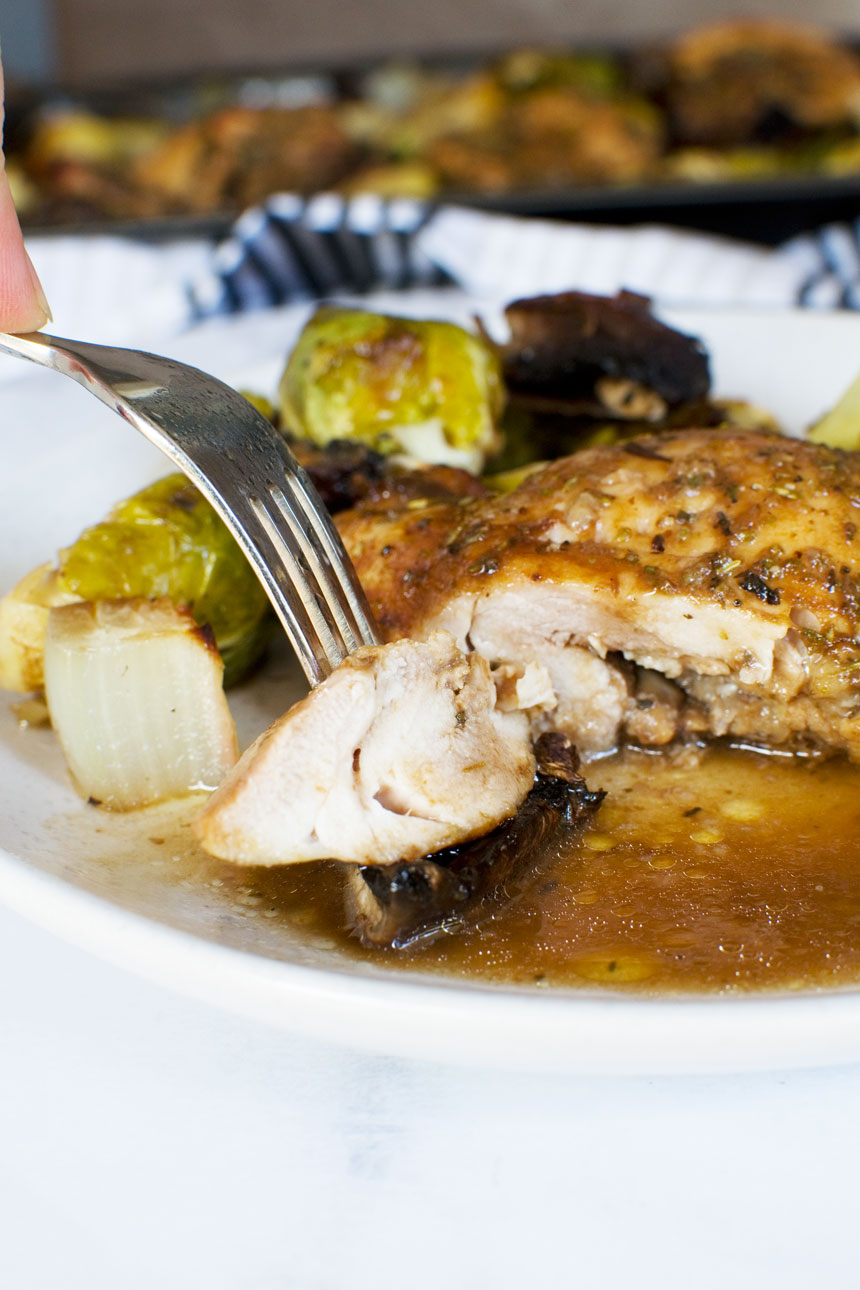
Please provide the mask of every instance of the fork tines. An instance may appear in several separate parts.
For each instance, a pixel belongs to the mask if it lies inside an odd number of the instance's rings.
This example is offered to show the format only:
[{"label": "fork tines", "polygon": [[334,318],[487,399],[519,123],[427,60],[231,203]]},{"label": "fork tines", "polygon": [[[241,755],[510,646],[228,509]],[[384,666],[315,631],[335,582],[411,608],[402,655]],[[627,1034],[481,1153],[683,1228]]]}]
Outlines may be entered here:
[{"label": "fork tines", "polygon": [[289,570],[289,576],[280,578],[281,591],[290,605],[300,637],[295,640],[288,624],[284,624],[303,660],[318,673],[316,680],[322,680],[350,653],[361,645],[375,642],[377,638],[364,597],[343,571],[347,558],[328,516],[319,510],[320,503],[309,492],[304,479],[291,463],[292,473],[286,473],[281,486],[271,484],[265,497],[248,497],[253,511],[278,557],[278,563],[269,562],[269,568]]}]

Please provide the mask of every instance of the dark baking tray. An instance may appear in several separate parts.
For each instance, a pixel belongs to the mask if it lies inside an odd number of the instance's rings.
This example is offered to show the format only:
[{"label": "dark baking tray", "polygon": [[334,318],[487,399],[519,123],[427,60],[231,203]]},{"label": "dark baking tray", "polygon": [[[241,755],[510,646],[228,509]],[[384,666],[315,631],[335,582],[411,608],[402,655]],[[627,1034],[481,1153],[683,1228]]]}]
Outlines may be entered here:
[{"label": "dark baking tray", "polygon": [[[860,176],[791,175],[758,179],[701,183],[677,182],[512,192],[500,194],[447,193],[443,202],[517,215],[623,226],[655,222],[773,245],[828,223],[860,217]],[[12,153],[16,140],[25,134],[33,114],[48,104],[69,103],[110,115],[157,114],[178,122],[200,109],[236,101],[249,86],[270,87],[275,95],[280,87],[305,81],[317,82],[321,93],[335,99],[349,95],[367,72],[387,61],[378,59],[347,67],[294,66],[281,72],[222,74],[105,87],[93,91],[53,88],[10,94],[7,104],[7,137]],[[158,242],[190,236],[223,237],[240,211],[225,210],[213,215],[184,215],[135,220],[89,219],[73,223],[24,221],[28,231],[43,233],[119,234]],[[441,54],[413,60],[426,68],[462,72],[486,63],[487,55]]]},{"label": "dark baking tray", "polygon": [[502,198],[466,198],[468,204],[518,214],[626,226],[645,223],[658,223],[746,239],[773,246],[796,235],[814,230],[830,222],[855,219],[860,215],[860,174],[836,177],[808,176],[702,184],[680,183],[572,190],[563,192],[510,194]]},{"label": "dark baking tray", "polygon": [[[743,239],[771,246],[837,221],[849,221],[860,217],[860,176],[852,177],[773,180],[700,185],[682,184],[583,189],[547,192],[519,192],[500,195],[451,194],[444,203],[515,215],[618,226],[660,224]],[[194,236],[220,240],[228,233],[239,211],[227,211],[213,215],[179,215],[140,220],[91,220],[75,223],[24,222],[28,233],[59,235],[71,233],[92,236],[110,234],[161,243]]]}]

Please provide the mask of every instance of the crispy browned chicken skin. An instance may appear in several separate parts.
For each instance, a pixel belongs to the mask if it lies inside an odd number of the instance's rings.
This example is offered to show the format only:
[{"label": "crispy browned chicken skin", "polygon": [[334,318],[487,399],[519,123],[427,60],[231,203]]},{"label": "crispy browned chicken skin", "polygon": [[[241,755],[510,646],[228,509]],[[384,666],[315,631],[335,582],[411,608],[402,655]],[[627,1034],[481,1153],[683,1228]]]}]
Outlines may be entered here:
[{"label": "crispy browned chicken skin", "polygon": [[509,495],[422,500],[383,494],[342,515],[338,523],[388,639],[448,629],[463,649],[475,649],[490,661],[505,702],[529,711],[534,732],[553,727],[569,734],[586,754],[607,751],[624,738],[659,746],[686,732],[703,732],[781,746],[841,748],[860,761],[860,537],[860,457],[761,431],[686,430],[646,436],[612,447],[590,449],[540,468]]}]

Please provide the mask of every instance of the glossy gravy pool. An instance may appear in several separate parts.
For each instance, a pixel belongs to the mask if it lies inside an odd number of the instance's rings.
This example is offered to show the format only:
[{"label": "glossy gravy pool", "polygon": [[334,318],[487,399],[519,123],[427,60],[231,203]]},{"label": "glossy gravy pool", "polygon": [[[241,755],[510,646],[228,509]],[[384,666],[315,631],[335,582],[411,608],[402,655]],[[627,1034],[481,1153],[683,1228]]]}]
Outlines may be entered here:
[{"label": "glossy gravy pool", "polygon": [[422,965],[500,979],[568,986],[586,983],[659,992],[834,986],[860,981],[860,771],[842,760],[812,764],[727,750],[709,752],[699,766],[634,752],[588,769],[588,783],[609,790],[603,806],[573,849],[497,921],[421,957]]},{"label": "glossy gravy pool", "polygon": [[[182,909],[190,899],[194,912],[193,930],[270,957],[293,957],[297,926],[304,943],[335,953],[344,965],[360,960],[383,968],[542,988],[602,988],[653,994],[845,987],[860,984],[860,768],[838,759],[816,763],[715,748],[691,766],[689,760],[632,751],[585,768],[588,784],[607,789],[607,798],[588,827],[561,858],[539,873],[499,911],[463,932],[407,951],[365,950],[346,932],[341,867],[329,864],[250,869],[213,860],[195,846],[189,825],[195,806],[186,802],[118,818],[87,810],[81,818],[99,894],[137,908],[150,904],[160,919],[187,926]],[[69,838],[69,820],[56,822]]]},{"label": "glossy gravy pool", "polygon": [[[607,788],[607,798],[591,824],[566,854],[499,913],[470,930],[422,949],[373,955],[392,965],[407,963],[414,970],[548,987],[602,986],[653,993],[830,987],[860,982],[860,769],[841,760],[813,763],[729,750],[712,750],[697,764],[632,751],[586,768],[589,786]],[[314,920],[332,932],[342,916],[330,899]],[[347,953],[368,953],[347,942]]]}]

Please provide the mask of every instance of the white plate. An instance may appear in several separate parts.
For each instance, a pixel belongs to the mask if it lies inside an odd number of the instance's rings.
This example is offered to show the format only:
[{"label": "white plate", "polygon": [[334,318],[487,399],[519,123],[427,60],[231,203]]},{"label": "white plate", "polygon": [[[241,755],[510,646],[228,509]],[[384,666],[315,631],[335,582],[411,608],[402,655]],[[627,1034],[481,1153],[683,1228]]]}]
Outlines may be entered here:
[{"label": "white plate", "polygon": [[[18,729],[6,703],[0,703],[0,899],[54,933],[165,986],[267,1022],[343,1043],[403,1056],[546,1070],[656,1073],[753,1069],[819,1065],[860,1059],[860,992],[732,999],[652,1000],[593,994],[555,994],[439,981],[350,961],[336,948],[265,916],[238,883],[214,886],[202,875],[186,877],[170,846],[142,840],[139,821],[96,814],[73,795],[51,733]],[[47,373],[33,380],[5,382],[0,410],[5,464],[0,489],[0,588],[5,589],[123,495],[165,471],[162,458],[81,390]],[[771,408],[791,430],[799,431],[838,397],[860,367],[860,316],[799,313],[673,312],[672,321],[702,336],[712,353],[717,393],[744,396]],[[171,346],[171,352],[249,388],[270,389],[305,310],[295,309],[204,326]],[[285,666],[238,698],[240,727],[247,738],[302,688],[294,673]],[[425,295],[396,302],[416,311],[468,316],[475,304],[453,295]]]}]

